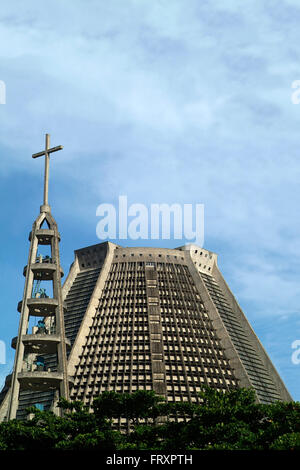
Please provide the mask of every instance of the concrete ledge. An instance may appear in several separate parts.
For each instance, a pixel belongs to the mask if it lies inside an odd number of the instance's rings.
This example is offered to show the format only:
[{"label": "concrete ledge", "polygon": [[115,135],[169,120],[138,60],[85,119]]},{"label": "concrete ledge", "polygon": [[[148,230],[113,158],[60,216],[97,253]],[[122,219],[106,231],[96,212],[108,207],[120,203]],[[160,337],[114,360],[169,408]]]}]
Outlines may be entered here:
[{"label": "concrete ledge", "polygon": [[[32,372],[20,372],[17,377],[20,384],[20,389],[23,390],[41,391],[45,391],[53,389],[59,389],[60,385],[63,380],[63,372],[35,371]],[[73,383],[73,379],[69,376],[68,378],[71,385]]]},{"label": "concrete ledge", "polygon": [[[57,352],[57,346],[62,340],[60,335],[50,334],[33,334],[29,335],[22,335],[22,341],[27,351],[30,352],[40,354],[52,354]],[[12,339],[11,347],[15,349],[17,344],[17,337]],[[65,341],[66,347],[68,348],[72,347],[70,342],[66,337]]]}]

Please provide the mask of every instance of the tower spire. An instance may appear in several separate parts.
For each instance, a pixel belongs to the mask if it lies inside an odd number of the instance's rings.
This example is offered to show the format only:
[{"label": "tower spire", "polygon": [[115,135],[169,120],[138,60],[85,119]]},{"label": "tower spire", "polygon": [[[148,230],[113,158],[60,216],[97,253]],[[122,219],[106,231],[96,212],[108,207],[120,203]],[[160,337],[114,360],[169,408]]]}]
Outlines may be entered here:
[{"label": "tower spire", "polygon": [[[7,419],[14,419],[17,415],[20,398],[29,391],[43,393],[54,393],[54,399],[60,397],[69,398],[69,385],[72,380],[68,375],[67,368],[67,350],[70,346],[70,341],[65,337],[64,316],[65,305],[63,301],[61,281],[63,274],[60,264],[59,247],[60,236],[58,230],[57,224],[51,213],[48,203],[49,159],[49,154],[64,148],[61,146],[50,148],[50,135],[46,134],[45,150],[32,155],[33,159],[45,155],[44,196],[43,204],[40,208],[40,213],[33,224],[29,237],[30,243],[28,262],[24,269],[25,283],[23,298],[18,305],[20,316],[18,336],[12,340],[12,347],[16,349],[13,373],[11,379],[10,395],[8,404]],[[32,318],[36,317],[37,326],[33,326]]]},{"label": "tower spire", "polygon": [[51,148],[50,147],[50,135],[46,133],[45,140],[45,150],[42,151],[38,153],[33,154],[31,158],[37,158],[43,156],[45,156],[45,160],[44,183],[44,197],[43,206],[41,206],[41,212],[50,212],[50,207],[48,204],[48,200],[49,178],[49,170],[50,154],[52,153],[63,149],[63,146],[58,146]]}]

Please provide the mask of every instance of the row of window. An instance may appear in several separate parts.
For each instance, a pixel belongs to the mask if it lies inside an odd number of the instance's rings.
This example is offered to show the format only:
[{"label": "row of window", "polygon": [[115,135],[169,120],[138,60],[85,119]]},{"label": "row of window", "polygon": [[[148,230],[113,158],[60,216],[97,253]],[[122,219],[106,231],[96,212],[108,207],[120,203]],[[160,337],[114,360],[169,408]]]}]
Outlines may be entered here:
[{"label": "row of window", "polygon": [[[138,256],[141,257],[145,256],[152,257],[156,257],[161,258],[165,257],[168,259],[179,259],[184,260],[184,257],[175,255],[166,254],[162,254],[142,253],[124,253],[122,254],[115,254],[114,258],[121,258]],[[156,264],[154,263],[150,264],[146,262],[146,266],[153,266]],[[160,263],[157,264],[160,265]]]},{"label": "row of window", "polygon": [[[205,257],[209,257],[209,259],[212,259],[212,255],[207,253],[204,254]],[[199,255],[201,256],[203,255],[203,251],[199,251]],[[198,252],[198,250],[195,250],[194,253],[197,254]]]}]

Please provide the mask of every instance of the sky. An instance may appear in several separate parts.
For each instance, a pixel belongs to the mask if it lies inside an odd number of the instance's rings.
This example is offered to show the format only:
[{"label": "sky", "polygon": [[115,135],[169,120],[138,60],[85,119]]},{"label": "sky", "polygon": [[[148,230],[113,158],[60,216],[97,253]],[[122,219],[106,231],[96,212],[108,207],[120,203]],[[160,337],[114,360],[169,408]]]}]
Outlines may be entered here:
[{"label": "sky", "polygon": [[[22,297],[24,285],[23,268],[27,261],[29,245],[28,235],[42,203],[44,159],[32,159],[31,155],[44,149],[45,133],[51,134],[51,146],[63,145],[65,149],[51,157],[49,200],[62,237],[60,246],[62,267],[67,274],[76,249],[101,242],[96,233],[98,205],[105,203],[117,205],[119,196],[126,195],[130,204],[204,204],[204,248],[218,253],[218,265],[253,328],[285,383],[294,400],[300,400],[299,383],[300,365],[292,362],[292,343],[300,339],[300,147],[299,143],[300,107],[292,100],[292,84],[300,78],[300,6],[298,0],[226,0],[126,0],[73,0],[25,1],[12,0],[2,4],[0,12],[0,82],[5,84],[5,103],[0,104],[1,290],[0,339],[6,346],[5,364],[0,364],[0,386],[12,368],[14,353],[10,346],[11,338],[17,335],[19,318],[17,303]],[[115,240],[120,245],[177,247],[187,240]]]}]

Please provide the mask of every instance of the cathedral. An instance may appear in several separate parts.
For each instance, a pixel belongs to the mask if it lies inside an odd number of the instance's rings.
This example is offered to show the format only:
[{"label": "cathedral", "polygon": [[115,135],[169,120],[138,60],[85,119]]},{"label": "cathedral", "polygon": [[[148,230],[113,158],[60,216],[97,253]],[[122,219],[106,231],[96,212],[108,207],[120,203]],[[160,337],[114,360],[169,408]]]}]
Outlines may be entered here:
[{"label": "cathedral", "polygon": [[0,396],[0,420],[25,419],[29,405],[60,414],[57,404],[59,397],[81,401],[89,406],[103,391],[132,392],[139,390],[152,390],[169,402],[199,402],[199,392],[204,385],[224,391],[239,387],[253,388],[258,402],[291,401],[291,397],[279,375],[240,307],[218,267],[217,254],[193,244],[172,249],[152,247],[123,247],[108,241],[76,250],[73,262],[62,286],[61,279],[64,274],[60,265],[59,247],[60,235],[48,202],[49,155],[63,147],[49,148],[49,138],[47,134],[45,151],[33,155],[33,158],[45,156],[44,202],[29,234],[30,245],[28,263],[24,268],[25,284],[23,298],[18,305],[20,323],[18,335],[12,340],[12,347],[16,350],[13,372],[7,378]]}]

